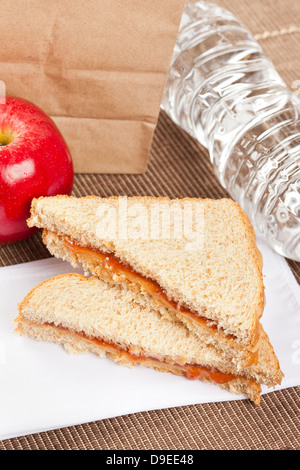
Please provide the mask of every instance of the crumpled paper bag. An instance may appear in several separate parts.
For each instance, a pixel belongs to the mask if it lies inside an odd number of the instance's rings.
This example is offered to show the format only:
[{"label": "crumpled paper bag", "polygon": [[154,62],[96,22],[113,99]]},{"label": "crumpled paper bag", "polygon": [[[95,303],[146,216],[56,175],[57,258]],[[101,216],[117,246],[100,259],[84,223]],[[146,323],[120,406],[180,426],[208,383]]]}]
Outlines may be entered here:
[{"label": "crumpled paper bag", "polygon": [[93,0],[85,1],[55,0],[48,2],[41,0],[16,0],[12,3],[8,0],[2,0],[0,20],[0,80],[5,82],[7,95],[23,97],[35,103],[54,119],[70,147],[76,172],[91,173],[141,173],[145,171],[152,138],[157,121],[164,86],[181,18],[185,0]]}]

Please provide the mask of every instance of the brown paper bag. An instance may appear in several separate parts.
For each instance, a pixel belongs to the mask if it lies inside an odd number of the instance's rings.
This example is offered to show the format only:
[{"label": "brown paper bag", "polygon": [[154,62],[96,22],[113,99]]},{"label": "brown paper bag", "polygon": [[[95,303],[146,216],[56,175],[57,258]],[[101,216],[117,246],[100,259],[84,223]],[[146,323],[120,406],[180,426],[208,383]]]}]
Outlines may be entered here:
[{"label": "brown paper bag", "polygon": [[73,157],[76,172],[127,173],[141,173],[145,171],[148,153],[158,116],[164,86],[185,0],[52,0],[48,2],[41,0],[14,0],[12,14],[10,0],[1,0],[1,11],[8,13],[0,16],[0,59],[1,67],[0,79],[5,82],[7,95],[23,97],[35,103],[54,119],[69,145]]}]

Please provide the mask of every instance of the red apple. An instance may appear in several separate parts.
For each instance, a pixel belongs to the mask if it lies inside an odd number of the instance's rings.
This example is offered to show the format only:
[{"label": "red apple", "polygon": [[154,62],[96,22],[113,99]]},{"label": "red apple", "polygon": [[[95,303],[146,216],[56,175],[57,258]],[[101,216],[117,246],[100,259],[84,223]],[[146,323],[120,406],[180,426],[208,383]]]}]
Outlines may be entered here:
[{"label": "red apple", "polygon": [[18,241],[30,236],[37,230],[27,227],[26,220],[29,216],[30,203],[34,197],[49,196],[60,194],[70,194],[72,189],[74,176],[71,155],[64,139],[53,121],[39,108],[33,104],[23,99],[14,97],[7,97],[5,105],[0,103],[0,244]]}]

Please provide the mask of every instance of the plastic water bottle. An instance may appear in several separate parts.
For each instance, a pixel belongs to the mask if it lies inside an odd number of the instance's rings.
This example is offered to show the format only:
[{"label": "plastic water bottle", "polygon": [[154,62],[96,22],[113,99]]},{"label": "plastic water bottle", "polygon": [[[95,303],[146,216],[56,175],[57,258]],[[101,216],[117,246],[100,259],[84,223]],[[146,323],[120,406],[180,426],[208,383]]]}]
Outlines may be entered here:
[{"label": "plastic water bottle", "polygon": [[264,55],[260,46],[251,35],[231,13],[213,4],[201,1],[195,4],[186,4],[162,103],[162,107],[172,119],[208,149],[212,163],[221,183],[235,200],[239,202],[254,224],[277,252],[289,258],[300,261],[300,99],[289,90],[269,59]]}]

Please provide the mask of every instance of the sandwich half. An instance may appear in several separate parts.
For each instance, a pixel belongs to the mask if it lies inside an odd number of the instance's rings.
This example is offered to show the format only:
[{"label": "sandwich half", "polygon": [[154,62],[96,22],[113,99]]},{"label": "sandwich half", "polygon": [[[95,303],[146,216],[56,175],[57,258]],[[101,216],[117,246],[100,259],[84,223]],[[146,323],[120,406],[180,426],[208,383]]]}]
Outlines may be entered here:
[{"label": "sandwich half", "polygon": [[263,348],[259,348],[257,364],[238,370],[234,364],[212,346],[202,343],[196,334],[184,326],[182,322],[163,317],[149,305],[142,307],[137,300],[137,294],[130,289],[115,285],[111,285],[95,277],[87,279],[81,275],[73,273],[56,276],[42,283],[32,290],[19,306],[19,311],[17,332],[33,338],[62,344],[70,352],[91,352],[103,357],[108,357],[119,363],[130,366],[138,364],[192,379],[196,379],[215,384],[224,389],[236,394],[243,394],[257,404],[260,402],[261,384],[273,386],[281,382],[282,373],[272,347],[266,337]]},{"label": "sandwich half", "polygon": [[[265,338],[259,320],[263,312],[265,299],[262,275],[262,257],[256,245],[255,235],[249,220],[238,204],[229,199],[214,200],[189,199],[171,200],[167,198],[156,198],[146,197],[126,199],[126,212],[119,198],[99,198],[94,196],[79,198],[64,196],[34,199],[28,226],[36,226],[44,229],[43,239],[51,254],[68,261],[74,266],[81,265],[85,271],[107,281],[112,285],[119,285],[138,293],[136,301],[144,307],[149,306],[165,317],[184,323],[204,343],[215,347],[239,368],[257,362],[260,343]],[[178,230],[178,217],[187,213],[187,208],[201,220],[201,242],[191,247],[184,232],[182,237],[147,237],[132,236],[136,231],[137,222],[136,213],[142,212],[148,221],[153,222],[153,214],[168,211],[174,216],[169,219],[169,228],[172,233]],[[115,218],[117,224],[126,224],[126,236],[112,236],[110,230],[101,230],[107,222]]]}]

